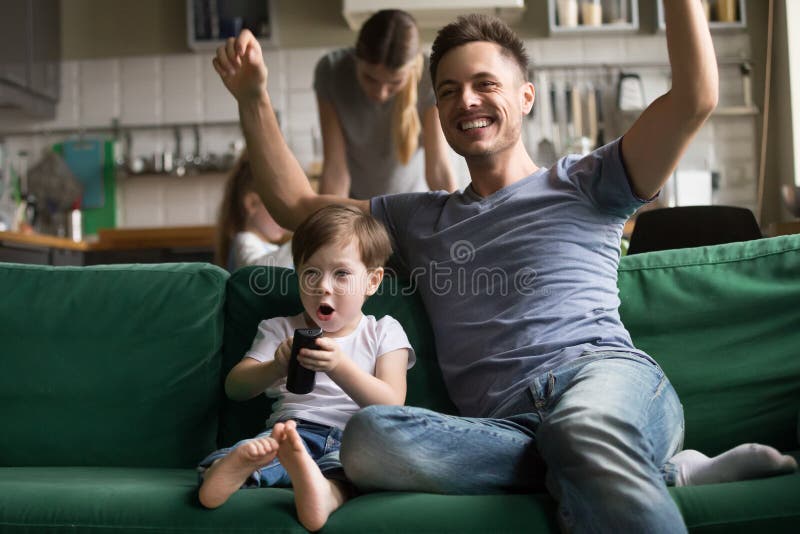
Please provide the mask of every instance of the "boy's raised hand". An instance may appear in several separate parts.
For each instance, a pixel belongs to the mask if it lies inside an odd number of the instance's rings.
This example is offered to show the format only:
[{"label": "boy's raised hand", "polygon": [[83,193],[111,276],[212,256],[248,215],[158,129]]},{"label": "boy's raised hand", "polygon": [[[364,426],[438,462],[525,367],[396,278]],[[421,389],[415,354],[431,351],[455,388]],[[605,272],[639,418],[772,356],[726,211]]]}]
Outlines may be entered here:
[{"label": "boy's raised hand", "polygon": [[228,38],[225,45],[218,48],[215,57],[212,62],[216,71],[220,76],[225,86],[238,101],[261,98],[265,94],[268,75],[268,69],[264,62],[260,45],[250,30],[244,29],[237,38]]}]

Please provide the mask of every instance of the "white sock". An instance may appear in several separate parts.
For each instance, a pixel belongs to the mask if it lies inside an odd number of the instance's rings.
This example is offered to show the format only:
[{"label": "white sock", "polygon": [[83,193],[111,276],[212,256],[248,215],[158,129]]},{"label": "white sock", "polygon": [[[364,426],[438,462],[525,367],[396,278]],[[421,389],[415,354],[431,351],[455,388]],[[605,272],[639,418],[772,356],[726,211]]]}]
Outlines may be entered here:
[{"label": "white sock", "polygon": [[677,486],[701,485],[706,484],[721,483],[767,477],[794,472],[798,468],[797,463],[791,456],[783,455],[775,449],[765,445],[751,443],[740,445],[715,457],[710,458],[696,450],[685,450],[677,454],[669,461],[678,467]]}]

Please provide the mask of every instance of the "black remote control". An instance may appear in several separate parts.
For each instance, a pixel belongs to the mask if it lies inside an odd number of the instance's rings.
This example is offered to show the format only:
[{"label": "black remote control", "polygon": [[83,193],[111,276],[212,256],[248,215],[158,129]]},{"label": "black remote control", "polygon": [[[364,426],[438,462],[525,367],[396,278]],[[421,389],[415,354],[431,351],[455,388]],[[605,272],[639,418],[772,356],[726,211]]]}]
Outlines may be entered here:
[{"label": "black remote control", "polygon": [[302,366],[297,360],[298,352],[303,348],[316,348],[316,339],[322,336],[323,331],[319,328],[311,328],[307,329],[295,329],[289,364],[286,387],[289,392],[297,394],[305,394],[311,392],[315,385],[315,378],[316,372]]}]

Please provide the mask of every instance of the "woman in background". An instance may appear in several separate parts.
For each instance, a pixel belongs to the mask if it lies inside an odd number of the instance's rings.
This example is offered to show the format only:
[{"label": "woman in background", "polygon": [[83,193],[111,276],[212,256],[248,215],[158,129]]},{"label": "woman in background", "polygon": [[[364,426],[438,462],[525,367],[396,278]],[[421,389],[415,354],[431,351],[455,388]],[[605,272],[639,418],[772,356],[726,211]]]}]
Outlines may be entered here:
[{"label": "woman in background", "polygon": [[453,191],[456,187],[448,157],[449,152],[440,125],[427,60],[420,51],[419,34],[415,21],[410,14],[399,10],[381,10],[370,17],[361,28],[355,47],[336,50],[322,57],[315,68],[314,87],[317,95],[324,156],[319,192],[362,199],[385,194],[423,191],[428,189]]},{"label": "woman in background", "polygon": [[226,184],[218,215],[215,257],[214,263],[232,272],[241,267],[248,265],[266,265],[293,268],[290,243],[291,233],[278,225],[270,215],[254,188],[254,180],[246,155],[243,154],[236,163]]}]

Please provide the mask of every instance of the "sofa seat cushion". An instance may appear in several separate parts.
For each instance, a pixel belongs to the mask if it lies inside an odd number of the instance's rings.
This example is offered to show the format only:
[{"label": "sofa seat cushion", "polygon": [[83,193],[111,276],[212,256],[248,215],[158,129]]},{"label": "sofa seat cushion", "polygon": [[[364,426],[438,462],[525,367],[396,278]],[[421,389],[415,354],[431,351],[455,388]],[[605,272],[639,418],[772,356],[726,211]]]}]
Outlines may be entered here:
[{"label": "sofa seat cushion", "polygon": [[422,533],[437,534],[446,532],[478,534],[497,533],[558,533],[555,501],[548,494],[478,495],[435,495],[431,494],[387,492],[362,495],[352,500],[332,515],[322,532],[328,534]]},{"label": "sofa seat cushion", "polygon": [[691,533],[713,534],[725,534],[762,532],[795,534],[800,530],[800,474],[796,474],[740,482],[689,487],[671,488],[670,492],[680,509]]},{"label": "sofa seat cushion", "polygon": [[[273,488],[238,491],[222,508],[211,511],[202,508],[196,500],[197,474],[192,469],[165,469],[73,467],[0,468],[0,532],[63,532],[90,531],[94,533],[145,532],[261,533],[306,531],[297,523],[291,489]],[[480,533],[557,532],[555,501],[547,494],[464,496],[387,492],[358,496],[332,515],[323,532],[347,534],[364,533],[428,532]],[[736,483],[670,489],[692,533],[796,532],[800,521],[800,474]]]},{"label": "sofa seat cushion", "polygon": [[[361,496],[350,502],[332,516],[324,529],[324,533],[363,534],[406,532],[511,533],[558,533],[555,501],[547,494],[526,495],[449,496],[409,493],[378,493]],[[691,533],[726,534],[761,532],[795,534],[800,526],[800,474],[734,483],[669,489],[678,506]]]},{"label": "sofa seat cushion", "polygon": [[71,467],[48,468],[33,467],[29,468],[0,468],[0,532],[86,532],[99,533],[142,532],[203,532],[209,534],[228,532],[243,533],[306,532],[296,520],[291,489],[248,490],[239,492],[225,506],[213,511],[203,509],[197,500],[197,473],[192,469],[170,469]]}]

